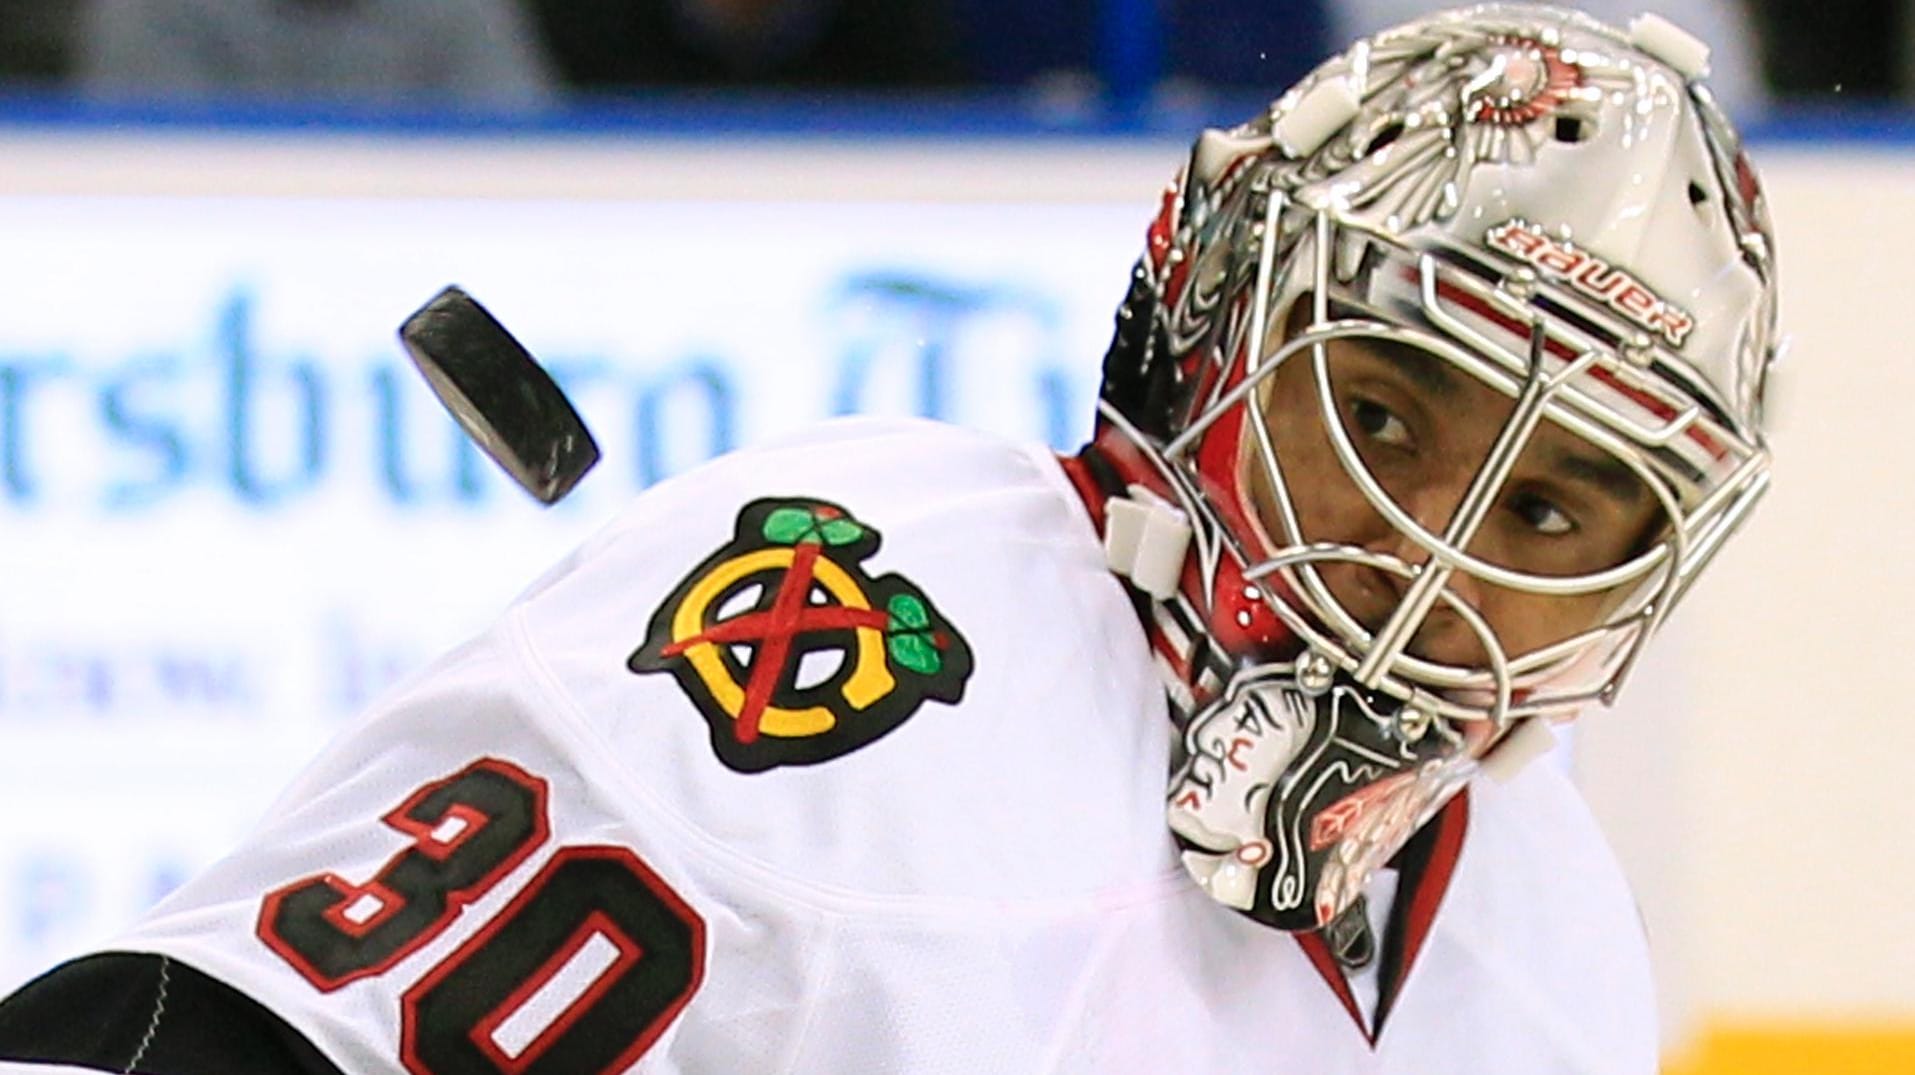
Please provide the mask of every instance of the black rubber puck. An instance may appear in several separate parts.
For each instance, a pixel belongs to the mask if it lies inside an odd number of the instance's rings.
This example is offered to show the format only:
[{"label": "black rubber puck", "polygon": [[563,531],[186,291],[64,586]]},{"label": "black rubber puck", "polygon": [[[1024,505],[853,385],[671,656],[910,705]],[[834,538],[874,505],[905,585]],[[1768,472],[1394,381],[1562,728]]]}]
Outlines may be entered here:
[{"label": "black rubber puck", "polygon": [[548,506],[563,498],[598,461],[600,452],[590,433],[564,393],[534,358],[487,310],[456,285],[447,287],[404,321],[399,331],[400,342],[439,398],[474,441],[527,492]]}]

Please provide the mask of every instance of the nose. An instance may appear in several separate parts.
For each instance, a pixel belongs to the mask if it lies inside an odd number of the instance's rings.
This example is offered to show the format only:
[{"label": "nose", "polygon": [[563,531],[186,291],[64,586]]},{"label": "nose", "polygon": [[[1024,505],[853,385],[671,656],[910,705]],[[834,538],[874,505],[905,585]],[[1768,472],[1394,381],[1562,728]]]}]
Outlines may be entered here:
[{"label": "nose", "polygon": [[[1467,480],[1426,483],[1395,493],[1394,502],[1424,530],[1438,538],[1442,537],[1465,493]],[[1362,547],[1368,551],[1390,556],[1413,568],[1420,567],[1431,559],[1430,551],[1409,533],[1399,529],[1372,506],[1367,506],[1370,522]],[[1444,586],[1472,608],[1480,608],[1480,589],[1477,579],[1466,571],[1456,570],[1450,574]],[[1368,568],[1371,586],[1400,601],[1413,581],[1397,573],[1376,568]]]}]

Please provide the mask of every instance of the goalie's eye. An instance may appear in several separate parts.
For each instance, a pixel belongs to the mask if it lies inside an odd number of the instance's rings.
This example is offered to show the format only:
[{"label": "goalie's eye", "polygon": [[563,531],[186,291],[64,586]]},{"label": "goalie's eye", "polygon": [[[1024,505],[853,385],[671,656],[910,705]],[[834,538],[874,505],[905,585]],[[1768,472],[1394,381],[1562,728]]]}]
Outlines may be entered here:
[{"label": "goalie's eye", "polygon": [[1372,399],[1354,395],[1348,405],[1351,419],[1359,431],[1370,441],[1390,447],[1408,450],[1415,446],[1413,437],[1407,424],[1386,406]]},{"label": "goalie's eye", "polygon": [[1519,491],[1509,498],[1507,506],[1524,524],[1537,533],[1550,536],[1560,536],[1574,532],[1578,528],[1575,520],[1552,500],[1532,491]]}]

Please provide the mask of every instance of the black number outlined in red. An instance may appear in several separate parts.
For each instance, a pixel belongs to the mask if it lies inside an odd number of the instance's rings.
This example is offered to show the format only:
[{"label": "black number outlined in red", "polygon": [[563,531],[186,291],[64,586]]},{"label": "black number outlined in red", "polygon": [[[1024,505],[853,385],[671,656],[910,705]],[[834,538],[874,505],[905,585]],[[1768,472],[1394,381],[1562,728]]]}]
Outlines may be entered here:
[{"label": "black number outlined in red", "polygon": [[423,786],[382,818],[386,825],[413,838],[409,845],[392,856],[370,880],[356,884],[330,872],[277,888],[264,898],[256,929],[259,938],[320,991],[331,992],[359,979],[383,973],[444,930],[460,912],[518,866],[549,837],[546,781],[506,761],[484,757],[445,779]]},{"label": "black number outlined in red", "polygon": [[[706,926],[701,916],[631,850],[613,845],[562,846],[516,896],[465,942],[424,974],[401,998],[401,1061],[415,1075],[564,1075],[619,1072],[630,1066],[665,1032],[703,982]],[[330,872],[277,888],[263,899],[256,930],[260,939],[321,993],[385,972],[439,934],[549,839],[548,783],[510,762],[486,757],[419,789],[381,819],[412,839],[370,878],[356,884]],[[499,1040],[500,1030],[596,939],[611,947],[612,959],[511,1053]]]},{"label": "black number outlined in red", "polygon": [[[563,847],[512,902],[408,991],[402,1001],[402,1062],[415,1075],[573,1075],[620,1072],[636,1061],[674,1021],[703,981],[705,925],[701,917],[630,850],[607,846]],[[536,996],[594,937],[607,943],[615,954],[582,991],[545,1020],[538,1033],[510,1056],[496,1039],[500,1027]]]}]

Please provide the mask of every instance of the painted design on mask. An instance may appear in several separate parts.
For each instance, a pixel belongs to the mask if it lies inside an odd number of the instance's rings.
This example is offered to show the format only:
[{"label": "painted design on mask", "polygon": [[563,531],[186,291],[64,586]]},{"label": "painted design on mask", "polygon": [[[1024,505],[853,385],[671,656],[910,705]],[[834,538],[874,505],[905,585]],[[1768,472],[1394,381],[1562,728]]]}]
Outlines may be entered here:
[{"label": "painted design on mask", "polygon": [[1513,28],[1430,23],[1362,45],[1351,61],[1366,86],[1380,87],[1362,102],[1367,121],[1353,125],[1347,135],[1329,140],[1301,164],[1300,177],[1305,184],[1334,176],[1352,192],[1352,208],[1376,207],[1402,230],[1451,216],[1462,203],[1462,191],[1479,165],[1530,164],[1552,143],[1581,143],[1597,136],[1596,117],[1603,95],[1626,91],[1646,94],[1673,111],[1681,88],[1628,56],[1562,47],[1544,36],[1527,36]]},{"label": "painted design on mask", "polygon": [[1290,665],[1247,667],[1188,721],[1169,795],[1168,818],[1189,873],[1212,897],[1276,928],[1295,931],[1323,928],[1355,900],[1367,878],[1462,787],[1477,767],[1461,736],[1440,719],[1425,724],[1389,697],[1363,689],[1341,673],[1306,690]]}]

